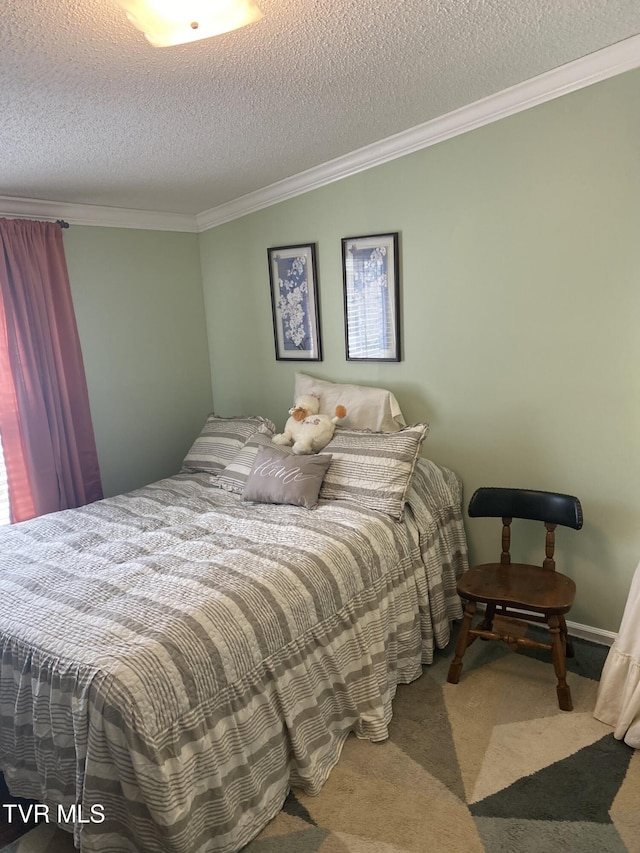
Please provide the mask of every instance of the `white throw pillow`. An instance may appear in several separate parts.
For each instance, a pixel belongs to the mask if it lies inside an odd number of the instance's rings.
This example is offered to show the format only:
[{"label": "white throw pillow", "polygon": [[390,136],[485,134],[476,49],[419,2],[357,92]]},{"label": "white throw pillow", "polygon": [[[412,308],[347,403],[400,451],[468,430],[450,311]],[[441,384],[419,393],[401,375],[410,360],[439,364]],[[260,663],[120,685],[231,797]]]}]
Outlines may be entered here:
[{"label": "white throw pillow", "polygon": [[365,429],[384,432],[395,432],[401,429],[406,423],[397,400],[390,391],[380,388],[338,383],[323,380],[298,372],[295,376],[294,399],[313,393],[320,397],[320,412],[333,415],[336,405],[343,405],[347,410],[347,417],[340,422],[340,426],[355,429]]}]

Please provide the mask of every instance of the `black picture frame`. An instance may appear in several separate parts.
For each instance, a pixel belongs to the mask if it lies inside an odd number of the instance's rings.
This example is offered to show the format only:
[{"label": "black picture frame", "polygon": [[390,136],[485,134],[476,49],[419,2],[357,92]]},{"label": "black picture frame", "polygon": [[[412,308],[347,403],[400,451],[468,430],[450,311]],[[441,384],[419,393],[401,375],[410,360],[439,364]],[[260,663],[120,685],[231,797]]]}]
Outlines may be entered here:
[{"label": "black picture frame", "polygon": [[276,361],[322,361],[322,353],[320,327],[316,243],[307,243],[289,246],[267,248]]},{"label": "black picture frame", "polygon": [[400,335],[399,235],[399,231],[390,233],[342,238],[342,255],[346,360],[353,361],[397,362],[401,360]]}]

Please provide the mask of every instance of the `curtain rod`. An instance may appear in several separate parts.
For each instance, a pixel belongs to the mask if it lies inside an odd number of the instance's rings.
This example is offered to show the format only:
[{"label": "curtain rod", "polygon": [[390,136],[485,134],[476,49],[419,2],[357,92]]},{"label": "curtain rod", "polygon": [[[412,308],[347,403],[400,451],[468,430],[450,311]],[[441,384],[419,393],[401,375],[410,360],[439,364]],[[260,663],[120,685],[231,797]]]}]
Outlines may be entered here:
[{"label": "curtain rod", "polygon": [[[5,218],[11,220],[16,220],[23,219],[23,221],[40,221],[49,222],[52,220],[41,220],[34,217],[27,216],[23,217],[19,215],[7,214],[0,214],[0,218]],[[67,229],[70,228],[70,224],[66,221],[62,219],[58,219],[54,221],[63,229]]]}]

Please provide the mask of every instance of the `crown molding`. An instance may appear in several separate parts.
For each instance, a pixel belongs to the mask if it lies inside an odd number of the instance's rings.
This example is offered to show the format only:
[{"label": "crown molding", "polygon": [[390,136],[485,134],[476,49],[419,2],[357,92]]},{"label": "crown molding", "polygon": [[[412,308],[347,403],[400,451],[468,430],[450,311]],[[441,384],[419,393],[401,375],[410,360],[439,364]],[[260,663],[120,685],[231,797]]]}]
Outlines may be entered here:
[{"label": "crown molding", "polygon": [[195,215],[153,211],[148,211],[73,203],[56,202],[44,200],[0,196],[0,216],[44,220],[63,219],[71,225],[83,225],[119,228],[198,233],[198,228]]},{"label": "crown molding", "polygon": [[278,203],[473,130],[640,66],[640,34],[549,71],[437,118],[293,176],[203,212],[196,216],[199,231],[203,232],[235,219]]},{"label": "crown molding", "polygon": [[0,196],[0,216],[34,219],[63,219],[71,224],[120,228],[201,233],[238,218],[468,132],[640,66],[640,34],[632,37],[417,126],[195,215]]}]

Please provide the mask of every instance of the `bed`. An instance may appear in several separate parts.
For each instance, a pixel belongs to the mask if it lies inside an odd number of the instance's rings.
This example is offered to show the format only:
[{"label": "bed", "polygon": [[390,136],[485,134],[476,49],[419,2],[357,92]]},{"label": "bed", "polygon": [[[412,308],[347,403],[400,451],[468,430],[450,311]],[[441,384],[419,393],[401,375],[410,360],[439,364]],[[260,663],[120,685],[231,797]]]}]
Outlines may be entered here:
[{"label": "bed", "polygon": [[[460,480],[454,473],[416,455],[397,515],[365,499],[328,475],[341,458],[370,495],[372,483],[358,462],[361,436],[337,449],[314,508],[244,499],[256,460],[266,450],[269,429],[262,423],[229,444],[211,469],[197,441],[181,473],[132,492],[0,529],[0,762],[11,795],[33,799],[45,805],[52,820],[73,817],[65,824],[84,853],[235,853],[251,840],[280,809],[292,785],[314,795],[321,789],[349,733],[376,741],[386,739],[396,685],[417,679],[437,648],[448,644],[451,622],[462,615],[454,584],[467,565]],[[366,472],[377,468],[368,449]],[[376,496],[388,502],[393,485]]]}]

